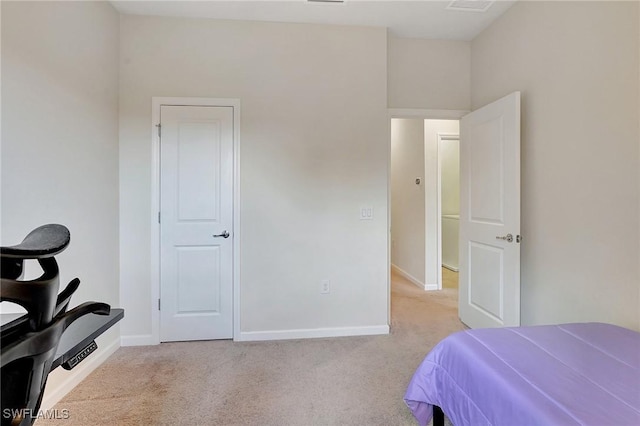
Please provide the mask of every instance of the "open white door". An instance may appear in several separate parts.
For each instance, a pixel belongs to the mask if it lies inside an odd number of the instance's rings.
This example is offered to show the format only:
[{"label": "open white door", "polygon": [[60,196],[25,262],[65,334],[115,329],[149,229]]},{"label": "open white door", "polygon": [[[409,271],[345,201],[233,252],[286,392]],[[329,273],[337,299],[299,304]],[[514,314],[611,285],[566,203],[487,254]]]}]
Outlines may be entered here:
[{"label": "open white door", "polygon": [[459,313],[461,321],[471,328],[513,326],[520,326],[520,92],[516,92],[466,115],[461,120],[460,157],[460,241]]}]

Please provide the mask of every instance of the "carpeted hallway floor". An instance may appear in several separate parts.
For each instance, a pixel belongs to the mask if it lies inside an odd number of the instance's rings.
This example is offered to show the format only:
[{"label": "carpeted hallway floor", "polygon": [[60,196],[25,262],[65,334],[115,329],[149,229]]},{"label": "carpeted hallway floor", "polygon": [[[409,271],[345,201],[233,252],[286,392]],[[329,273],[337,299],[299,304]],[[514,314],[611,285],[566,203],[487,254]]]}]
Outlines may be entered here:
[{"label": "carpeted hallway floor", "polygon": [[37,426],[52,425],[276,425],[416,425],[402,398],[411,375],[430,348],[447,335],[464,328],[457,316],[457,290],[446,288],[442,291],[425,293],[401,277],[392,275],[392,318],[391,335],[263,342],[234,343],[230,341],[207,341],[184,343],[165,343],[158,346],[121,348],[99,368],[62,400],[55,409],[69,409],[70,419],[37,421]]},{"label": "carpeted hallway floor", "polygon": [[442,288],[448,288],[457,289],[458,287],[459,274],[444,267],[442,269]]}]

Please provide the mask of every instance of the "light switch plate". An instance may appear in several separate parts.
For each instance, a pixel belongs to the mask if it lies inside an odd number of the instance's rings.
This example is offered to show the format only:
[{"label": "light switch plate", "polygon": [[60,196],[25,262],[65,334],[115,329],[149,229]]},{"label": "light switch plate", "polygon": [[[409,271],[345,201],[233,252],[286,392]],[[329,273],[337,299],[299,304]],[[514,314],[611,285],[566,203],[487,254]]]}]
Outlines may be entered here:
[{"label": "light switch plate", "polygon": [[371,206],[363,206],[361,207],[360,208],[360,214],[359,219],[362,220],[372,220],[373,218],[373,207]]},{"label": "light switch plate", "polygon": [[324,279],[320,281],[320,294],[329,294],[330,292],[330,280],[328,279]]}]

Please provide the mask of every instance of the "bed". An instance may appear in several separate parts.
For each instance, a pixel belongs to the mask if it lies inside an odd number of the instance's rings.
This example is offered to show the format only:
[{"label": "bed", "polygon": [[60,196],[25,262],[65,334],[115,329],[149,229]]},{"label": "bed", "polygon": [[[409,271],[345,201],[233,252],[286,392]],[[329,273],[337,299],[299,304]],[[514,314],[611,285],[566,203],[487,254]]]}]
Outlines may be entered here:
[{"label": "bed", "polygon": [[407,405],[420,425],[427,425],[438,406],[455,426],[470,425],[640,425],[640,333],[613,325],[600,323],[579,323],[559,325],[467,330],[450,335],[433,348],[413,375],[404,398]]}]

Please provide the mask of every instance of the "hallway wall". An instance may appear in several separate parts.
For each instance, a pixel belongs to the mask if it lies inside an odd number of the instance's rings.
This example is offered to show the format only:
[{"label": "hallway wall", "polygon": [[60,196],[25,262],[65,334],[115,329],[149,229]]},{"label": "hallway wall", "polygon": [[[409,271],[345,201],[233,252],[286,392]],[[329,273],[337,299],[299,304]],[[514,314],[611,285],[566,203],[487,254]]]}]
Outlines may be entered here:
[{"label": "hallway wall", "polygon": [[[391,119],[391,262],[394,267],[398,268],[416,284],[424,288],[425,282],[425,235],[424,148],[424,119]],[[416,177],[422,181],[418,186],[415,182]]]}]

